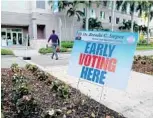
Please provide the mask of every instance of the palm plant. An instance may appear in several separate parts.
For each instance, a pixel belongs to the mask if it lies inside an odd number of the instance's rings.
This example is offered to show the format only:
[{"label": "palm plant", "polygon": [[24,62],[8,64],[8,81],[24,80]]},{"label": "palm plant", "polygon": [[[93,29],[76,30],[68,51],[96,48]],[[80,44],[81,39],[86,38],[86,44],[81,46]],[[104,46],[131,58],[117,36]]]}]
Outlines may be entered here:
[{"label": "palm plant", "polygon": [[74,1],[69,3],[71,4],[70,8],[67,10],[67,14],[69,17],[73,17],[72,22],[72,23],[71,27],[72,25],[71,30],[71,34],[73,34],[74,20],[76,15],[77,17],[77,21],[80,21],[81,17],[85,16],[84,15],[84,12],[81,11],[77,9],[78,5],[79,5],[79,1]]},{"label": "palm plant", "polygon": [[[92,4],[96,4],[98,8],[99,6],[101,2],[102,1],[97,1],[87,0],[85,1],[79,1],[79,3],[81,3],[85,5],[85,9],[86,9],[85,13],[86,17],[85,16],[86,20],[86,26],[85,24],[86,30],[88,30],[89,22],[89,14],[88,14],[90,9],[92,5]],[[104,2],[104,1],[103,0],[103,2]]]},{"label": "palm plant", "polygon": [[[99,19],[95,18],[89,18],[89,30],[102,30],[103,28],[101,22],[97,20]],[[83,18],[83,23],[82,28],[86,29],[85,28],[86,20],[84,19]]]},{"label": "palm plant", "polygon": [[137,4],[140,2],[136,1],[122,1],[124,0],[120,1],[120,3],[118,7],[119,10],[120,8],[122,12],[126,12],[127,11],[127,7],[129,4],[130,8],[131,22],[131,32],[133,32],[134,22],[134,13],[140,9],[136,8],[140,5]]},{"label": "palm plant", "polygon": [[138,5],[139,12],[139,16],[141,16],[144,11],[145,15],[145,18],[146,16],[148,20],[147,23],[147,43],[148,45],[150,41],[149,40],[149,24],[151,19],[152,21],[153,15],[153,11],[151,11],[151,10],[153,6],[153,1],[139,1],[139,7]]},{"label": "palm plant", "polygon": [[[147,32],[147,27],[145,26],[140,25],[140,27],[135,21],[133,27],[134,32],[139,32],[137,31],[145,33]],[[130,30],[131,28],[131,21],[126,21],[128,22],[123,22],[123,25],[118,28],[121,30]]]},{"label": "palm plant", "polygon": [[[73,15],[72,27],[73,29],[74,23],[74,19],[76,15],[77,17],[77,21],[80,21],[82,15],[83,17],[84,15],[85,14],[81,11],[77,9],[77,7],[79,3],[79,1],[70,1],[66,0],[68,1],[58,1],[58,8],[59,12],[61,12],[65,10],[67,7],[68,9],[66,12],[67,16],[72,17]],[[54,1],[50,1],[48,2],[51,6],[52,9],[54,6]],[[66,27],[66,15],[65,17],[65,29]],[[72,32],[72,29],[71,30]]]},{"label": "palm plant", "polygon": [[[64,11],[62,10],[66,9],[66,6],[67,8],[70,4],[70,2],[68,1],[58,1],[58,8],[59,12]],[[55,8],[54,7],[53,3],[54,5],[54,1],[50,0],[48,2],[49,5],[51,5],[51,9]]]},{"label": "palm plant", "polygon": [[67,15],[70,17],[74,16],[72,17],[77,16],[77,21],[80,21],[81,17],[85,16],[84,15],[84,12],[81,11],[77,9],[77,7],[79,4],[79,2],[78,1],[74,1],[70,3],[71,5],[71,6],[67,11]]}]

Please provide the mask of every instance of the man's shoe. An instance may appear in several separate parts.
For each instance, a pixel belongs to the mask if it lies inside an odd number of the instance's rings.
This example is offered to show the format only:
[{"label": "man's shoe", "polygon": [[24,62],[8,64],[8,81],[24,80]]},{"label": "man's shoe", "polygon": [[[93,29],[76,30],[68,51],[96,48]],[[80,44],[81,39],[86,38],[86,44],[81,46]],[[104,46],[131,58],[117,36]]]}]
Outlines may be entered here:
[{"label": "man's shoe", "polygon": [[58,60],[58,58],[55,59]]},{"label": "man's shoe", "polygon": [[52,59],[53,59],[52,55],[51,58]]}]

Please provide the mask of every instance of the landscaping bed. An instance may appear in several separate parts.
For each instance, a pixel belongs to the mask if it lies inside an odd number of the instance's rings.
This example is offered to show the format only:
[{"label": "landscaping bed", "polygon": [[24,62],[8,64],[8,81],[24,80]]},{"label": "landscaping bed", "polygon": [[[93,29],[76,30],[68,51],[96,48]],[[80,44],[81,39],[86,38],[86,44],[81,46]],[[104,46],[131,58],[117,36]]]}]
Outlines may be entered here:
[{"label": "landscaping bed", "polygon": [[[6,118],[107,118],[105,117],[112,118],[124,118],[122,115],[112,110],[82,94],[77,90],[58,80],[54,77],[43,71],[42,71],[35,66],[33,65],[26,65],[26,68],[19,68],[17,64],[13,64],[11,68],[5,68],[7,69],[2,68],[2,103],[2,111],[5,117]],[[99,108],[99,113],[98,111]]]},{"label": "landscaping bed", "polygon": [[137,55],[139,56],[135,56],[134,59],[132,68],[134,71],[143,73],[153,75],[153,56],[143,56]]}]

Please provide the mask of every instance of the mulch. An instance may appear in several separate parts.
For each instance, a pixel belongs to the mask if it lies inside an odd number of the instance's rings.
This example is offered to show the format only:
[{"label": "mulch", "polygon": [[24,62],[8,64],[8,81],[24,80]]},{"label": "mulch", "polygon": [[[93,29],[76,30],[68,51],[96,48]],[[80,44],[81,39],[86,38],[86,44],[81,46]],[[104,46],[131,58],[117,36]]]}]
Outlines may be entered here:
[{"label": "mulch", "polygon": [[153,75],[153,56],[135,56],[132,68],[134,71],[146,74]]},{"label": "mulch", "polygon": [[[63,113],[66,114],[66,118],[104,118],[107,116],[112,116],[109,118],[126,118],[122,115],[112,110],[90,98],[82,94],[81,93],[81,92],[71,87],[70,86],[71,95],[70,93],[70,98],[66,99],[61,98],[55,95],[57,94],[51,90],[50,86],[46,85],[45,82],[37,80],[35,76],[30,72],[24,69],[23,70],[24,75],[27,79],[28,77],[28,85],[32,95],[40,106],[43,111],[46,111],[53,108],[54,109],[58,109],[62,110]],[[15,115],[15,106],[12,102],[12,83],[11,79],[13,74],[11,70],[7,68],[2,68],[1,71],[2,72],[1,79],[1,84],[4,91],[3,111],[5,118],[16,118]],[[50,75],[49,79],[55,79],[54,77]],[[41,118],[41,116],[37,116],[36,118]],[[99,113],[98,111],[99,108]]]}]

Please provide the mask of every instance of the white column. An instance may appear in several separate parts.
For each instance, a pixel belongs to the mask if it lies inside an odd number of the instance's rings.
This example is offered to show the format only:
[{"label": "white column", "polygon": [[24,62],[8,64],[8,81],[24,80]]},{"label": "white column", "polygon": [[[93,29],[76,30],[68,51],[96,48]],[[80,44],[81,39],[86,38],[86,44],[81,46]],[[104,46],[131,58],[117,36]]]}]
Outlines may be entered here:
[{"label": "white column", "polygon": [[61,34],[62,22],[61,18],[59,16],[59,35],[60,47],[61,49]]},{"label": "white column", "polygon": [[31,38],[36,39],[37,39],[37,30],[36,17],[35,12],[36,14],[36,0],[32,0],[34,1],[31,1],[31,9],[32,15],[31,13],[32,17],[32,35],[33,37]]},{"label": "white column", "polygon": [[33,38],[34,40],[37,39],[37,25],[35,19],[33,19],[32,22],[32,26]]}]

